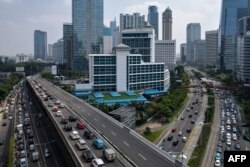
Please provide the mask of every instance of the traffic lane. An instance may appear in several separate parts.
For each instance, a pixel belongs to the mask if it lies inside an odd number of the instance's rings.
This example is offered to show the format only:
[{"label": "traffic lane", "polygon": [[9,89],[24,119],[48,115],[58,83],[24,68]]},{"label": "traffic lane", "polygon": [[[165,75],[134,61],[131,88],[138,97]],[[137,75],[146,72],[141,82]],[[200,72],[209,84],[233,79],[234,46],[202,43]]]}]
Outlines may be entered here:
[{"label": "traffic lane", "polygon": [[[150,158],[154,155],[152,155],[152,150],[148,148],[143,144],[143,147],[137,150],[141,150],[140,151],[140,152],[144,152],[151,155],[148,155],[148,159],[151,159],[151,162],[154,162],[156,157],[159,160],[163,161],[161,162],[156,161],[158,162],[158,166],[159,165],[166,165],[166,163],[169,163],[169,165],[173,165],[169,161],[164,158],[160,156],[156,153],[154,160]],[[70,97],[69,99],[65,98],[66,97],[62,95],[64,92],[61,95],[60,93],[62,92],[54,92],[56,95],[57,96],[61,98],[64,102],[69,103],[75,102],[74,103],[70,105],[75,106],[81,106],[81,109],[77,112],[82,111],[82,108],[85,108],[93,111],[93,109],[92,109],[87,106],[87,107],[81,103],[79,105],[78,101],[72,101],[72,100]],[[141,164],[142,165],[146,165],[140,159],[138,162],[138,158],[136,158],[137,163]],[[115,133],[118,133],[116,127],[117,129],[117,125],[113,125],[114,127],[113,131],[115,131]],[[144,159],[146,159],[145,157],[140,154],[142,153],[138,153],[138,151],[135,153]],[[90,119],[88,121],[90,124],[90,120],[93,122],[91,123],[92,125],[96,124],[96,121]],[[138,144],[131,147],[134,149],[136,149],[137,145],[141,145],[141,143],[136,143]],[[100,114],[100,122],[103,119],[107,119]],[[128,155],[131,154],[131,150],[127,150]],[[109,127],[110,129],[110,124],[113,124],[112,121],[108,121],[109,123]],[[155,163],[153,163],[148,166],[152,165],[155,165]],[[81,114],[85,114],[85,112],[81,112]],[[132,158],[134,156],[130,156],[131,160]],[[67,100],[71,99],[71,101],[70,102]],[[131,141],[135,139],[133,137]],[[120,143],[120,139],[119,138],[119,143],[116,144],[118,144]],[[129,136],[131,137],[130,133]],[[68,105],[70,104],[66,104]],[[135,156],[137,157],[139,156]],[[77,111],[77,108],[76,109]],[[143,150],[145,151],[142,151]],[[161,163],[163,164],[160,164]]]},{"label": "traffic lane", "polygon": [[[94,140],[86,140],[87,139],[83,138],[83,135],[86,130],[80,130],[76,128],[77,123],[78,121],[74,122],[71,122],[73,128],[79,132],[79,134],[86,142],[88,146],[94,154],[95,156],[99,158],[103,158],[102,149],[97,149],[92,145],[93,141]],[[82,159],[82,151],[79,151],[77,147],[75,145],[77,140],[72,140],[70,136],[70,132],[65,132],[67,139],[75,150],[77,150],[76,152],[77,154],[80,158],[83,163],[87,163]],[[64,118],[68,118],[73,113],[66,108],[61,108],[60,111],[61,109]],[[113,162],[108,163],[104,166],[115,167],[123,166],[122,164],[117,161],[115,161]],[[63,129],[64,125],[60,123],[61,117],[55,117],[56,121],[57,119],[58,124],[62,126],[61,128]],[[51,102],[54,104],[56,101],[56,99],[52,100]],[[81,120],[80,121],[86,124],[85,121]],[[49,102],[46,103],[44,102],[47,106]],[[104,158],[103,160],[105,161]]]}]

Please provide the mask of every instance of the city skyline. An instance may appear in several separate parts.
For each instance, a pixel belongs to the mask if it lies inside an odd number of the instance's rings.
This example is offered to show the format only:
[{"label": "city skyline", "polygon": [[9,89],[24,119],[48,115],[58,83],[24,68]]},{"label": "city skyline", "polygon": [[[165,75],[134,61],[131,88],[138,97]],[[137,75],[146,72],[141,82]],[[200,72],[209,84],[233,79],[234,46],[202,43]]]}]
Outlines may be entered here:
[{"label": "city skyline", "polygon": [[[71,0],[63,0],[65,1],[57,0],[51,1],[45,0],[41,2],[29,2],[21,0],[0,0],[0,17],[3,23],[0,28],[0,33],[1,37],[0,42],[0,55],[9,55],[13,56],[19,53],[27,53],[25,54],[33,53],[33,31],[36,29],[42,29],[48,33],[48,45],[55,42],[63,36],[63,23],[71,23]],[[196,22],[201,23],[202,29],[202,40],[205,36],[205,31],[217,29],[219,25],[221,2],[216,0],[193,0],[187,4],[183,4],[181,0],[177,1],[151,0],[144,1],[140,0],[135,1],[131,0],[127,0],[126,2],[120,2],[113,0],[104,1],[104,23],[107,27],[110,21],[116,17],[118,24],[119,22],[119,13],[127,13],[131,14],[135,12],[138,12],[146,16],[148,13],[148,5],[155,5],[158,7],[159,17],[159,35],[162,40],[162,29],[161,16],[163,11],[169,6],[173,12],[173,39],[176,39],[177,45],[177,52],[179,52],[179,44],[185,42],[186,35],[185,31],[187,23]],[[19,33],[20,28],[24,32]],[[15,12],[8,12],[13,11]]]}]

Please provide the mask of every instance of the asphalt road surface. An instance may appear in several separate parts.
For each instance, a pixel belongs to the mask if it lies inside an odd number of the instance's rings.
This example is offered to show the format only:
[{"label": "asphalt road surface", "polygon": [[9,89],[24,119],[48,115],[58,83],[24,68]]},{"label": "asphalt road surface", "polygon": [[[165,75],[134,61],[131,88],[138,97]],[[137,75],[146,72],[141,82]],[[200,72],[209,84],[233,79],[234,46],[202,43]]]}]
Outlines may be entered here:
[{"label": "asphalt road surface", "polygon": [[119,150],[132,160],[137,166],[144,167],[150,167],[155,166],[160,167],[164,167],[169,166],[167,167],[176,166],[172,162],[136,138],[131,134],[129,129],[122,127],[118,126],[117,124],[110,120],[111,118],[101,115],[100,111],[84,103],[82,100],[74,98],[62,90],[54,86],[49,82],[39,78],[36,78],[38,82],[51,93],[58,98],[77,113],[77,114],[86,119],[88,123],[95,127],[98,131],[102,132],[104,136],[106,136],[108,140],[112,142],[112,144],[119,148]]}]

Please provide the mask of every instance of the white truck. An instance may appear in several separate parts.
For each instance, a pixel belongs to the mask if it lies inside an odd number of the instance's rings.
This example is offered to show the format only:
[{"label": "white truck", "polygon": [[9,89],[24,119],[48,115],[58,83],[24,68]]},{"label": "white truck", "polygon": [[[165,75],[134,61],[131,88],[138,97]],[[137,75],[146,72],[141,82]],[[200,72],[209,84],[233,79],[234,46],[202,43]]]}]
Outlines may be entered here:
[{"label": "white truck", "polygon": [[109,148],[108,149],[104,149],[103,151],[103,155],[106,159],[108,161],[114,161],[116,158],[116,153],[113,149]]}]

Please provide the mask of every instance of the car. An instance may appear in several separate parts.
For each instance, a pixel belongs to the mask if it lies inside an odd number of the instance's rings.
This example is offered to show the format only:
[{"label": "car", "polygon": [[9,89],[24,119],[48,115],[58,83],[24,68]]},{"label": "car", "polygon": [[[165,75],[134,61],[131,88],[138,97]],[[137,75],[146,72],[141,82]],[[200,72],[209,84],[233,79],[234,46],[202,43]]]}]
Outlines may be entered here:
[{"label": "car", "polygon": [[218,147],[222,147],[222,142],[220,140],[217,145]]},{"label": "car", "polygon": [[72,125],[70,123],[66,123],[68,124],[65,124],[64,129],[66,131],[71,131],[72,129]]},{"label": "car", "polygon": [[215,156],[216,160],[221,160],[221,154],[220,153],[216,153],[216,158]]},{"label": "car", "polygon": [[195,107],[191,106],[190,108],[193,109]]},{"label": "car", "polygon": [[229,145],[230,147],[231,143],[231,139],[227,139],[227,143],[226,141],[227,145]]},{"label": "car", "polygon": [[237,136],[234,132],[232,135],[232,138],[235,142],[237,140]]},{"label": "car", "polygon": [[58,105],[62,104],[61,103],[60,100],[56,100],[55,104]]},{"label": "car", "polygon": [[173,146],[176,146],[179,142],[178,138],[177,140],[176,138],[173,142]]},{"label": "car", "polygon": [[60,103],[59,108],[64,108],[65,107],[63,103]]},{"label": "car", "polygon": [[53,104],[49,102],[48,105],[48,107],[53,107]]},{"label": "car", "polygon": [[71,122],[75,122],[77,119],[75,115],[70,115],[68,120]]},{"label": "car", "polygon": [[57,112],[58,110],[58,109],[55,105],[52,109],[53,112]]},{"label": "car", "polygon": [[64,118],[62,118],[60,122],[63,124],[67,124],[68,123],[68,119]]},{"label": "car", "polygon": [[171,134],[170,136],[168,136],[167,140],[170,141],[174,138],[173,137]]},{"label": "car", "polygon": [[80,150],[84,150],[88,148],[87,144],[86,146],[86,141],[80,138],[79,140],[78,138],[78,140],[75,145],[76,145],[76,147]]},{"label": "car", "polygon": [[179,131],[178,136],[182,136],[182,131]]},{"label": "car", "polygon": [[55,115],[58,117],[61,117],[62,116],[62,112],[59,110],[58,110]]},{"label": "car", "polygon": [[221,165],[221,164],[220,160],[216,160],[215,163],[215,167],[220,167]]},{"label": "car", "polygon": [[102,159],[98,158],[99,159],[93,159],[91,165],[94,167],[104,167],[104,163]]},{"label": "car", "polygon": [[19,154],[19,158],[25,158],[26,157],[26,153],[25,150],[22,150]]},{"label": "car", "polygon": [[191,132],[191,128],[187,128],[186,132],[189,133]]},{"label": "car", "polygon": [[230,131],[231,130],[231,126],[229,125],[227,125],[227,130]]},{"label": "car", "polygon": [[182,114],[181,119],[181,120],[185,120],[183,119],[185,118]]},{"label": "car", "polygon": [[237,129],[234,125],[232,128],[232,131],[235,133],[237,133]]},{"label": "car", "polygon": [[235,148],[236,150],[240,150],[241,149],[240,144],[241,143],[235,143]]},{"label": "car", "polygon": [[7,124],[8,123],[4,122],[3,121],[2,126],[6,126]]},{"label": "car", "polygon": [[83,129],[87,126],[82,122],[78,122],[76,126],[78,130],[79,129]]},{"label": "car", "polygon": [[88,139],[93,139],[94,137],[93,133],[89,130],[88,130],[84,132],[84,136]]},{"label": "car", "polygon": [[75,140],[80,138],[79,133],[77,131],[73,130],[70,134],[71,139]]},{"label": "car", "polygon": [[187,117],[191,118],[192,116],[192,114],[188,114],[190,115]]},{"label": "car", "polygon": [[91,162],[94,158],[94,156],[90,149],[85,149],[82,154],[82,156],[85,162]]},{"label": "car", "polygon": [[0,145],[3,145],[4,144],[4,140],[0,139]]},{"label": "car", "polygon": [[176,132],[176,128],[172,128],[171,132],[174,132],[172,133]]},{"label": "car", "polygon": [[35,146],[36,145],[33,144],[29,145],[29,149],[30,151],[34,151],[35,150]]},{"label": "car", "polygon": [[187,141],[187,137],[182,137],[182,142],[186,142]]},{"label": "car", "polygon": [[93,146],[97,149],[103,149],[104,147],[104,143],[102,139],[98,138],[96,138],[93,142]]},{"label": "car", "polygon": [[226,137],[228,138],[226,139],[231,139],[231,134],[229,133],[227,133]]},{"label": "car", "polygon": [[49,148],[45,148],[44,152],[45,150],[45,155],[44,153],[45,157],[50,157],[50,153]]},{"label": "car", "polygon": [[217,147],[217,153],[222,153],[222,148],[221,147]]},{"label": "car", "polygon": [[230,126],[231,122],[228,118],[227,123],[228,126],[229,124]]},{"label": "car", "polygon": [[191,124],[194,124],[195,122],[195,120],[193,118],[191,121]]},{"label": "car", "polygon": [[196,116],[198,113],[197,109],[195,112]]}]

